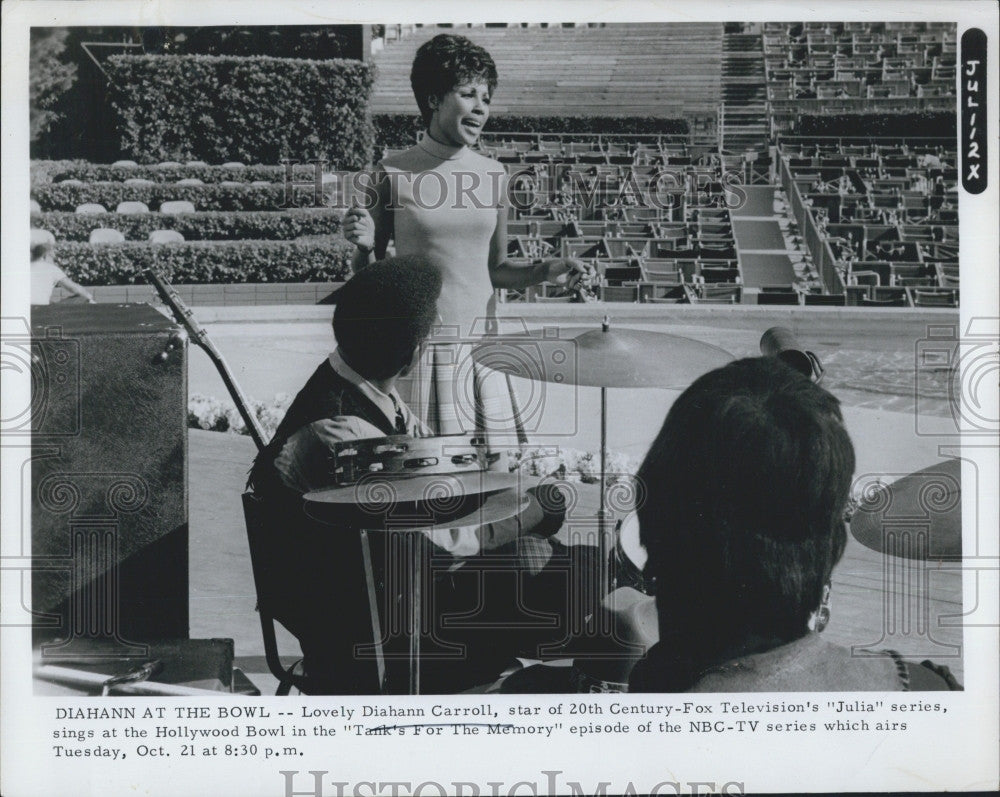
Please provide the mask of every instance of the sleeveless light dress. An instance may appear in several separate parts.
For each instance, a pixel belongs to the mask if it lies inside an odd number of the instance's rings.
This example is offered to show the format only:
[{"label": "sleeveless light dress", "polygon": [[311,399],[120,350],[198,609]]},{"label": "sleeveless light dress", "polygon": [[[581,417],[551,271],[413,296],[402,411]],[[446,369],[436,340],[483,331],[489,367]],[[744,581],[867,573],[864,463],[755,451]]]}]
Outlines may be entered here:
[{"label": "sleeveless light dress", "polygon": [[497,329],[495,298],[489,272],[490,243],[497,226],[498,209],[507,186],[503,164],[463,147],[457,148],[440,144],[425,134],[415,147],[384,159],[379,165],[389,183],[394,242],[396,255],[420,255],[437,265],[443,272],[443,288],[438,304],[441,324],[434,330],[427,351],[416,370],[396,384],[400,395],[437,436],[475,431],[485,436],[495,451],[518,441],[515,431],[516,397],[504,375],[471,361],[471,341]]}]

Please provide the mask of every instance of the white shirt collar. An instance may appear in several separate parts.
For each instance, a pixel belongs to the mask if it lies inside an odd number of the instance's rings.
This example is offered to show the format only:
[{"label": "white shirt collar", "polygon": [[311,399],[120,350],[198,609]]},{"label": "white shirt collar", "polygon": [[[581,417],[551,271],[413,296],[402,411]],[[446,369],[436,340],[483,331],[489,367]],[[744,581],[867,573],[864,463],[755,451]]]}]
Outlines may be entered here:
[{"label": "white shirt collar", "polygon": [[394,388],[388,393],[382,391],[359,374],[347,364],[339,353],[339,349],[335,349],[329,356],[329,362],[334,371],[353,385],[379,408],[391,424],[395,425],[397,404],[402,413],[407,429],[411,434],[415,434],[415,418],[407,405],[402,400]]}]

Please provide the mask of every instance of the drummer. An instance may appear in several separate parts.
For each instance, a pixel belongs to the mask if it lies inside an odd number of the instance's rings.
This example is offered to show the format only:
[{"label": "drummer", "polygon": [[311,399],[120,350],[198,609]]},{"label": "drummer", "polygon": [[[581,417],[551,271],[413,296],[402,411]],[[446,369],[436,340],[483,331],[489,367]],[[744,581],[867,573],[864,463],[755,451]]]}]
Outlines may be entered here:
[{"label": "drummer", "polygon": [[[416,256],[387,259],[358,272],[338,293],[333,326],[338,348],[322,362],[292,403],[268,446],[256,458],[250,480],[255,492],[266,499],[288,535],[288,558],[274,566],[287,571],[289,593],[275,616],[299,638],[315,693],[363,693],[374,691],[371,669],[353,658],[354,644],[371,641],[371,619],[337,609],[361,604],[360,553],[350,549],[356,534],[331,534],[303,515],[301,493],[330,484],[328,458],[333,445],[347,440],[403,434],[426,436],[428,429],[396,394],[396,381],[417,363],[437,315],[436,304],[441,288],[441,271]],[[569,625],[549,626],[541,636],[526,629],[523,615],[547,611],[567,620],[570,610],[585,611],[580,602],[569,599],[570,569],[595,566],[592,550],[564,549],[548,537],[559,528],[562,518],[553,495],[543,501],[546,512],[536,500],[517,518],[481,527],[428,533],[437,558],[452,556],[445,583],[436,587],[432,609],[436,621],[447,611],[469,614],[479,607],[482,575],[476,566],[482,552],[505,553],[516,565],[507,578],[491,578],[485,606],[480,611],[483,626],[461,633],[467,649],[464,661],[432,662],[423,669],[423,691],[452,691],[491,681],[516,653],[532,655],[531,646],[550,642]],[[547,566],[559,550],[559,565]],[[451,641],[455,632],[439,632]]]}]

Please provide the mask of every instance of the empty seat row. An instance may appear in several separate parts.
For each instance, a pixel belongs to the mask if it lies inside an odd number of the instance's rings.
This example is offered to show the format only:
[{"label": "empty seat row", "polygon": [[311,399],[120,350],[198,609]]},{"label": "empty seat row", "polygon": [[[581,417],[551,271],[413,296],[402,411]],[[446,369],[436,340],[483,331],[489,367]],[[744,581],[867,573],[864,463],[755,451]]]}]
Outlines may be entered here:
[{"label": "empty seat row", "polygon": [[[126,242],[124,235],[118,230],[110,228],[98,228],[91,231],[89,238],[90,244],[117,244]],[[177,230],[159,229],[151,232],[147,239],[149,243],[160,244],[185,242],[184,236]],[[37,228],[31,228],[31,244],[35,245],[42,242],[55,243],[55,238],[51,231]]]},{"label": "empty seat row", "polygon": [[[192,202],[185,200],[174,200],[161,203],[158,212],[171,214],[190,213],[196,212],[196,208]],[[115,213],[126,214],[149,213],[149,208],[145,203],[136,201],[125,201],[118,204]],[[102,214],[109,212],[101,203],[85,203],[75,207],[75,212],[79,214]],[[33,203],[32,212],[38,212],[41,208],[36,209],[38,203]]]}]

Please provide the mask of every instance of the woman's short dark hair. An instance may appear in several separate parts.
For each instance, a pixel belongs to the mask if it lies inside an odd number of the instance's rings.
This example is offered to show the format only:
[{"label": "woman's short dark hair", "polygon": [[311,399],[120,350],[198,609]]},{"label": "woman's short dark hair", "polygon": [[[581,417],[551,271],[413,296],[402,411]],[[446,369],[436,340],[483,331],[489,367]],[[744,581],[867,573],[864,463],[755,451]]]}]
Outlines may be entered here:
[{"label": "woman's short dark hair", "polygon": [[429,124],[432,114],[429,98],[433,96],[440,98],[460,85],[473,82],[482,82],[487,84],[490,95],[494,93],[498,79],[495,63],[487,51],[463,36],[448,34],[440,34],[421,45],[417,51],[411,70],[411,85],[425,125]]},{"label": "woman's short dark hair", "polygon": [[46,240],[37,242],[31,244],[30,253],[31,261],[36,261],[45,259],[50,256],[54,249],[54,247],[50,241]]},{"label": "woman's short dark hair", "polygon": [[805,634],[809,615],[820,604],[822,591],[846,545],[844,514],[855,464],[854,449],[844,426],[838,399],[775,357],[738,360],[699,378],[676,400],[638,473],[647,497],[638,511],[641,539],[648,552],[646,571],[658,579],[657,597],[662,639],[672,634],[692,641],[707,658],[748,637],[789,641]]},{"label": "woman's short dark hair", "polygon": [[428,336],[437,318],[437,300],[441,292],[442,278],[439,268],[416,256],[403,256],[383,260],[365,267],[353,276],[336,294],[336,308],[333,319],[334,334],[344,359],[362,376],[369,379],[384,379],[395,375],[409,364],[416,350]]}]

